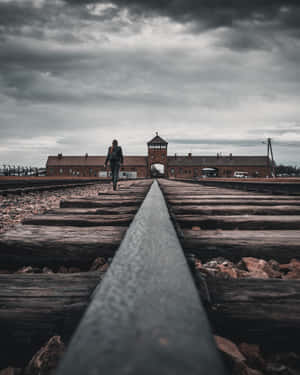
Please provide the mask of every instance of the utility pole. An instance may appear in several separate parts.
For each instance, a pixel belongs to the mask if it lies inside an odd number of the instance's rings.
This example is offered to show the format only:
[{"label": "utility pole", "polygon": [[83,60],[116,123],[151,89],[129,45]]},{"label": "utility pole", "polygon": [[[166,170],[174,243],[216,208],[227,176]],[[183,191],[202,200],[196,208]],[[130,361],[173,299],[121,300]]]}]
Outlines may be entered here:
[{"label": "utility pole", "polygon": [[272,164],[272,172],[274,177],[276,177],[276,173],[275,162],[273,152],[271,138],[268,138],[269,147],[271,156]]},{"label": "utility pole", "polygon": [[[272,140],[271,138],[267,138],[267,142],[262,142],[263,144],[267,144],[267,154],[269,169],[270,170],[273,177],[276,177],[276,171],[274,158],[272,146]],[[270,156],[271,158],[271,166],[270,163]]]}]

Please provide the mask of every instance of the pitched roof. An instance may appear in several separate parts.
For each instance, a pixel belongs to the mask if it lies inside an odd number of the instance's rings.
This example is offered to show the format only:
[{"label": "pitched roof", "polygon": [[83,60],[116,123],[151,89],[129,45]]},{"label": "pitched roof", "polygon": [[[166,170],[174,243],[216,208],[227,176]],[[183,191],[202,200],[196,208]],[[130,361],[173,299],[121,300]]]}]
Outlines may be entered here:
[{"label": "pitched roof", "polygon": [[156,136],[150,140],[147,144],[149,145],[150,144],[162,144],[166,145],[169,143],[167,142],[156,133]]},{"label": "pitched roof", "polygon": [[192,166],[207,167],[230,166],[234,167],[237,166],[241,167],[245,166],[252,166],[256,167],[261,166],[266,167],[268,164],[268,157],[266,156],[218,156],[190,156],[168,156],[168,166]]},{"label": "pitched roof", "polygon": [[[103,166],[106,160],[106,156],[62,156],[61,158],[58,156],[49,156],[47,162],[48,167],[52,166],[73,167],[85,166],[89,167],[96,166]],[[124,156],[124,166],[147,166],[147,156]]]}]

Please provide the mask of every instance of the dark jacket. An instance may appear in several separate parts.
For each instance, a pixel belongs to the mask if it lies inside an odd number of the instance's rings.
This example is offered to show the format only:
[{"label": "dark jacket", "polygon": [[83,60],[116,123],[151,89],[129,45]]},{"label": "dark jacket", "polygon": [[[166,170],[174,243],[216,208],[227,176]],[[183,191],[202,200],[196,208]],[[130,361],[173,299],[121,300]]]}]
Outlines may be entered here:
[{"label": "dark jacket", "polygon": [[116,147],[110,146],[108,150],[108,151],[105,163],[106,165],[108,162],[109,161],[115,162],[120,162],[122,165],[123,163],[123,157],[122,148],[119,146],[114,146]]}]

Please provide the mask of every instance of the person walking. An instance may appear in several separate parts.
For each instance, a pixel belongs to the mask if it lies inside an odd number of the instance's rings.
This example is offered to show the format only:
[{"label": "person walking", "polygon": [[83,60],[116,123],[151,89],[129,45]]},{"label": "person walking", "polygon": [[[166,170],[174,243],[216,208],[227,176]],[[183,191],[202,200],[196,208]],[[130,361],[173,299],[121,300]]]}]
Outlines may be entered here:
[{"label": "person walking", "polygon": [[109,147],[106,159],[106,160],[104,165],[106,169],[109,161],[112,175],[113,189],[115,190],[117,189],[117,185],[120,167],[123,162],[123,156],[122,149],[119,145],[118,147],[118,142],[116,139],[112,141],[112,146]]}]

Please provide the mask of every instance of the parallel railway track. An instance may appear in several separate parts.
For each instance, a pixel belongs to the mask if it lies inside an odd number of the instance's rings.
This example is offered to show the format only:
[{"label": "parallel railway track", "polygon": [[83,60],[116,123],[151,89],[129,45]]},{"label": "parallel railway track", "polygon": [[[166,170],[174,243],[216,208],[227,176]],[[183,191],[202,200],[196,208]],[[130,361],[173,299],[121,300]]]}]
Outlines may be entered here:
[{"label": "parallel railway track", "polygon": [[[0,235],[0,262],[3,268],[12,271],[22,266],[47,267],[57,270],[62,266],[77,267],[78,272],[70,274],[0,274],[1,293],[0,298],[0,327],[7,337],[0,341],[0,368],[15,362],[20,366],[52,335],[59,333],[68,344],[68,349],[57,371],[57,375],[106,373],[113,374],[223,374],[227,371],[215,346],[212,331],[237,340],[242,339],[267,345],[293,346],[293,340],[300,335],[300,280],[220,279],[208,277],[193,267],[194,256],[204,262],[220,256],[237,262],[243,257],[254,257],[288,263],[292,258],[300,258],[300,198],[296,196],[274,196],[213,187],[208,187],[162,179],[157,182],[146,180],[123,182],[119,191],[104,193],[95,198],[73,198],[61,202],[61,208],[25,220],[23,225]],[[113,258],[108,271],[88,271],[97,257]],[[16,352],[22,353],[16,358]]]},{"label": "parallel railway track", "polygon": [[0,179],[0,196],[19,195],[36,192],[49,191],[60,189],[72,188],[84,186],[93,185],[99,183],[109,183],[109,180],[85,179],[49,179],[45,178],[35,179]]}]

